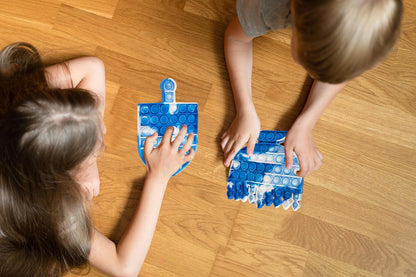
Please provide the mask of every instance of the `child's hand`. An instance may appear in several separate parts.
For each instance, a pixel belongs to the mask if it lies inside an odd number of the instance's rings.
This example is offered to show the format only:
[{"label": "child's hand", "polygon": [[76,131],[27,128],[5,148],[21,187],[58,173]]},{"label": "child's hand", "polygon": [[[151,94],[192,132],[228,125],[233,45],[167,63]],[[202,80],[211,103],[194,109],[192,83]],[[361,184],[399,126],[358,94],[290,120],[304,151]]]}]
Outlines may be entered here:
[{"label": "child's hand", "polygon": [[306,128],[300,124],[298,124],[295,122],[287,134],[284,145],[285,146],[286,168],[290,169],[293,165],[293,150],[296,154],[300,165],[300,169],[296,174],[301,177],[306,177],[311,173],[316,170],[321,166],[323,157],[321,153],[315,144],[313,138],[311,129]]},{"label": "child's hand", "polygon": [[237,115],[232,123],[226,132],[222,136],[221,146],[224,153],[224,165],[228,167],[236,154],[247,143],[247,151],[248,155],[252,155],[254,150],[255,145],[260,131],[260,122],[256,113],[252,113],[239,116]]},{"label": "child's hand", "polygon": [[144,145],[144,157],[146,162],[148,175],[159,178],[162,180],[166,181],[185,163],[193,159],[195,152],[191,147],[194,137],[193,133],[189,134],[186,142],[179,151],[179,147],[186,134],[187,126],[183,125],[175,139],[171,142],[173,131],[173,127],[168,127],[159,146],[156,148],[153,147],[157,137],[157,132],[147,138]]}]

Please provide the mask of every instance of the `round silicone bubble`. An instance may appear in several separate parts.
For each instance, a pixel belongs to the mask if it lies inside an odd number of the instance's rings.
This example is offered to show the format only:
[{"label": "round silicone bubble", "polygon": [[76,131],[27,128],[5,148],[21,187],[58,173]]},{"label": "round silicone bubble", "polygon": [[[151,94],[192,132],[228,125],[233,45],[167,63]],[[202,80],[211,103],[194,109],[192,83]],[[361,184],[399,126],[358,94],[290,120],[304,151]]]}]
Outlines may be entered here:
[{"label": "round silicone bubble", "polygon": [[176,83],[173,79],[169,78],[165,79],[161,82],[161,83],[160,87],[162,91],[174,91],[176,88]]}]

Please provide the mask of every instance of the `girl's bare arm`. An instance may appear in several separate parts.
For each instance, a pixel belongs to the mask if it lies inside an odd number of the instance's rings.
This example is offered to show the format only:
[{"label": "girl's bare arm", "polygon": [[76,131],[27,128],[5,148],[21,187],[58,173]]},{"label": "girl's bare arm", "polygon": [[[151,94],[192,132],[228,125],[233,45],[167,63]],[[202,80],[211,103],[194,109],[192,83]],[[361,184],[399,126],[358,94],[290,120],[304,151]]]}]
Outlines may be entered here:
[{"label": "girl's bare arm", "polygon": [[102,116],[104,115],[105,101],[105,68],[103,63],[98,57],[80,57],[57,64],[46,67],[45,70],[46,78],[50,87],[63,88],[81,88],[95,93],[99,100],[99,109]]},{"label": "girl's bare arm", "polygon": [[179,168],[183,164],[193,159],[195,153],[191,147],[194,135],[190,134],[186,143],[179,151],[178,147],[186,134],[187,127],[183,125],[175,140],[171,142],[173,128],[169,127],[166,131],[161,143],[159,147],[153,149],[153,145],[157,137],[157,132],[145,140],[144,153],[147,166],[147,173],[140,201],[130,224],[117,245],[101,234],[97,231],[94,232],[89,260],[91,264],[103,272],[111,276],[137,276],[143,264],[151,243],[152,238],[154,233],[166,187],[169,179]]}]

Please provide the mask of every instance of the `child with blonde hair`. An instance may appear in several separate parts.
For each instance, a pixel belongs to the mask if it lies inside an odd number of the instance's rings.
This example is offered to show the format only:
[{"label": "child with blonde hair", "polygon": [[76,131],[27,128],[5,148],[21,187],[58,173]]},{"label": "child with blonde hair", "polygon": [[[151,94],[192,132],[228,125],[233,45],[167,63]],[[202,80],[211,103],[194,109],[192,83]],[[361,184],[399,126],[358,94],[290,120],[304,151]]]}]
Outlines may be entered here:
[{"label": "child with blonde hair", "polygon": [[110,276],[137,276],[144,261],[152,239],[163,197],[169,178],[185,163],[193,159],[194,152],[191,146],[193,135],[189,135],[187,142],[179,149],[180,144],[186,133],[186,126],[182,127],[176,138],[171,142],[173,127],[167,129],[159,147],[153,148],[157,133],[147,138],[144,149],[147,171],[140,202],[128,228],[117,245],[94,228],[89,216],[89,201],[99,193],[100,182],[97,167],[97,155],[103,150],[105,129],[103,120],[105,99],[105,72],[103,63],[96,57],[82,57],[44,68],[37,50],[28,43],[16,43],[8,46],[0,52],[0,92],[2,100],[0,104],[0,276],[39,277],[60,276],[75,267],[81,267],[90,264]]},{"label": "child with blonde hair", "polygon": [[260,129],[260,122],[251,98],[252,50],[252,42],[254,38],[265,34],[271,30],[282,29],[292,25],[291,53],[294,61],[303,66],[314,80],[305,106],[287,133],[285,144],[286,167],[290,169],[293,164],[293,151],[297,155],[300,165],[298,175],[304,177],[320,167],[323,158],[313,139],[312,130],[318,119],[330,103],[349,81],[382,61],[392,48],[399,35],[403,7],[402,0],[237,0],[237,17],[227,26],[224,43],[225,55],[236,108],[236,115],[232,123],[222,136],[221,146],[224,153],[224,163],[227,167],[237,152],[247,143],[247,154],[252,155]]}]

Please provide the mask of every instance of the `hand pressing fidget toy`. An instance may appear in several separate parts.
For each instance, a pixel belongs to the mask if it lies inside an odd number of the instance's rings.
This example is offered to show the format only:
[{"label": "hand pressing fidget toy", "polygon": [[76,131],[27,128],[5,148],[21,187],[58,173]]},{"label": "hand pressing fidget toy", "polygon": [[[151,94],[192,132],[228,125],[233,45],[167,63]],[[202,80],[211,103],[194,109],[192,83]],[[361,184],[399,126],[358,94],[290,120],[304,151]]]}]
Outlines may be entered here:
[{"label": "hand pressing fidget toy", "polygon": [[[145,163],[143,150],[144,146],[144,140],[155,132],[158,132],[158,137],[155,142],[154,147],[159,145],[168,126],[173,126],[174,128],[172,140],[177,136],[182,125],[187,125],[187,133],[180,145],[178,149],[182,148],[188,137],[189,132],[195,134],[193,142],[191,146],[196,152],[198,136],[198,103],[179,103],[175,102],[175,98],[176,82],[172,79],[168,78],[161,82],[160,86],[162,93],[162,103],[150,103],[138,104],[138,149],[141,160]],[[175,174],[171,175],[174,176],[181,172],[190,162],[186,162]]]},{"label": "hand pressing fidget toy", "polygon": [[260,132],[258,142],[255,146],[253,155],[248,156],[246,147],[240,150],[232,161],[230,168],[227,184],[227,195],[229,199],[240,200],[244,202],[248,200],[251,203],[257,203],[257,208],[262,208],[264,205],[269,206],[273,204],[276,208],[282,205],[285,210],[292,206],[294,211],[299,210],[301,197],[303,190],[303,178],[297,176],[296,173],[299,169],[299,161],[294,153],[294,162],[291,169],[286,169],[285,164],[285,153],[283,144],[287,131],[273,131],[265,130]]}]

